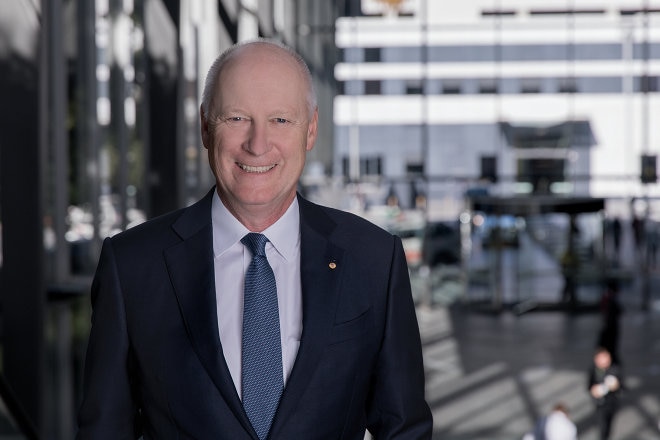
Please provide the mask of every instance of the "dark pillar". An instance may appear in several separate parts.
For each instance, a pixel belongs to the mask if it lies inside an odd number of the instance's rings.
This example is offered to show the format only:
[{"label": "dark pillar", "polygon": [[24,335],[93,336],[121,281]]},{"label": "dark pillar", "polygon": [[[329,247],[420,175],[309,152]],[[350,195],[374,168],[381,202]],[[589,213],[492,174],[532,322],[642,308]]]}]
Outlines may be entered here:
[{"label": "dark pillar", "polygon": [[[177,122],[182,110],[178,106],[178,75],[179,71],[178,28],[179,11],[177,2],[170,0],[165,1],[152,2],[144,8],[145,38],[147,82],[149,86],[148,106],[149,114],[147,135],[149,142],[146,153],[148,175],[149,207],[148,217],[152,217],[181,207],[179,201],[179,186],[184,183],[178,181],[179,174],[177,167],[181,165],[177,163],[178,152],[181,147],[177,128],[181,125]],[[166,15],[170,20],[161,20]]]},{"label": "dark pillar", "polygon": [[97,60],[97,50],[95,38],[96,31],[95,2],[89,1],[81,1],[76,4],[77,18],[76,26],[78,31],[77,46],[76,81],[76,104],[77,108],[75,134],[74,140],[77,147],[77,175],[75,187],[78,198],[72,201],[73,204],[88,205],[91,211],[94,230],[94,238],[89,244],[89,249],[80,253],[80,258],[71,270],[75,273],[88,275],[92,273],[101,247],[100,226],[100,213],[99,204],[101,189],[101,183],[99,171],[99,136],[97,106],[98,95],[97,90],[98,83],[96,74]]},{"label": "dark pillar", "polygon": [[[45,295],[44,264],[42,230],[42,162],[40,144],[39,92],[40,83],[38,51],[36,47],[41,29],[20,20],[20,16],[16,15],[15,27],[27,41],[35,41],[34,51],[29,54],[12,50],[0,59],[0,118],[3,122],[0,126],[0,201],[2,229],[2,262],[0,272],[0,299],[2,330],[3,373],[9,386],[32,423],[42,429],[44,416],[43,405],[44,327]],[[17,0],[3,5],[6,13],[11,13]],[[34,16],[34,23],[39,23],[39,18]]]},{"label": "dark pillar", "polygon": [[[120,229],[124,231],[127,227],[127,212],[128,208],[127,201],[128,171],[128,150],[129,136],[125,112],[125,102],[127,95],[127,87],[124,72],[130,56],[126,48],[122,47],[113,47],[112,63],[110,69],[111,126],[112,140],[117,156],[118,164],[116,174],[113,178],[113,192],[119,196]],[[120,18],[123,14],[123,2],[119,0],[111,0],[110,5],[110,17],[112,33],[125,32],[120,26]]]}]

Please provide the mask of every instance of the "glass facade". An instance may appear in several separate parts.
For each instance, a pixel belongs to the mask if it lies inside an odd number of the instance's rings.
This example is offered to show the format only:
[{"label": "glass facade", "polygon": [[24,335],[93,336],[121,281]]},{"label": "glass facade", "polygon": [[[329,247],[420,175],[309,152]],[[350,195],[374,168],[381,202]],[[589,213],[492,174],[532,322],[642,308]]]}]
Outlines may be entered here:
[{"label": "glass facade", "polygon": [[[199,98],[208,67],[220,52],[238,40],[266,37],[283,41],[301,52],[315,74],[320,105],[328,106],[328,96],[335,96],[334,79],[325,75],[325,62],[335,63],[332,35],[326,32],[338,13],[332,4],[318,7],[275,0],[259,1],[258,13],[252,13],[252,1],[180,0],[7,0],[0,9],[0,112],[5,122],[0,130],[0,302],[2,367],[0,377],[0,436],[7,434],[1,414],[8,410],[7,419],[31,424],[39,438],[73,439],[84,353],[90,323],[89,290],[103,239],[156,216],[188,205],[207,192],[215,184],[199,134]],[[319,142],[331,145],[331,121],[319,132]],[[313,153],[316,160],[329,161],[330,152]],[[296,23],[310,26],[306,35]],[[24,438],[36,438],[25,428]],[[10,384],[10,394],[6,394],[5,383]]]}]

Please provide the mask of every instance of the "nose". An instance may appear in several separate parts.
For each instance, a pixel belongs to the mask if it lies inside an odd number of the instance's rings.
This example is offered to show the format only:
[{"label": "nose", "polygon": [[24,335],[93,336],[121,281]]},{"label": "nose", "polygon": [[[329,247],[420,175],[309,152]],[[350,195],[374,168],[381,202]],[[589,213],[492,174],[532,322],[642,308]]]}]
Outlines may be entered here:
[{"label": "nose", "polygon": [[271,149],[268,131],[268,125],[266,121],[259,121],[253,118],[247,138],[244,144],[244,149],[254,155],[259,156],[265,154]]}]

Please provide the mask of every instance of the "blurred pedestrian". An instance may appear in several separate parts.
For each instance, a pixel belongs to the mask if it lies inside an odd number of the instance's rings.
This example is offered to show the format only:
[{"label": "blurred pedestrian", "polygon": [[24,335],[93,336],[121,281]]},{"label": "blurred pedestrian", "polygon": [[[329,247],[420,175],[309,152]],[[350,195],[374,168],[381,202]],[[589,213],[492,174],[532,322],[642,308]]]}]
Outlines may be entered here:
[{"label": "blurred pedestrian", "polygon": [[644,229],[645,227],[643,218],[642,218],[636,214],[634,214],[631,224],[634,239],[635,249],[637,252],[641,252],[643,249],[643,243],[645,239]]},{"label": "blurred pedestrian", "polygon": [[612,362],[620,365],[619,351],[620,317],[623,310],[619,298],[619,283],[617,279],[611,278],[606,281],[600,306],[602,317],[602,326],[598,337],[597,346],[602,347],[608,350],[612,358]]},{"label": "blurred pedestrian", "polygon": [[532,432],[526,434],[522,440],[577,440],[577,428],[574,422],[571,420],[567,406],[563,403],[559,401],[552,409],[550,413],[538,419]]},{"label": "blurred pedestrian", "polygon": [[571,214],[568,227],[568,236],[566,242],[566,249],[562,255],[560,261],[562,273],[564,277],[564,286],[562,290],[562,301],[568,304],[572,312],[577,306],[577,279],[580,267],[580,260],[578,256],[577,250],[580,240],[580,229],[577,224],[577,219],[575,215]]},{"label": "blurred pedestrian", "polygon": [[615,261],[619,261],[619,254],[621,241],[622,227],[621,221],[618,216],[615,216],[612,222],[612,232],[613,248],[614,254],[613,256]]},{"label": "blurred pedestrian", "polygon": [[599,347],[596,351],[593,357],[593,362],[589,370],[588,383],[588,390],[596,406],[596,412],[601,440],[608,440],[610,437],[613,420],[619,405],[619,399],[622,388],[622,378],[619,366],[613,362],[610,352],[603,347]]},{"label": "blurred pedestrian", "polygon": [[647,262],[648,268],[654,268],[657,263],[657,255],[660,238],[657,223],[652,223],[647,229],[647,241]]},{"label": "blurred pedestrian", "polygon": [[563,254],[560,261],[562,273],[564,279],[564,283],[562,291],[562,302],[568,305],[571,311],[575,310],[577,306],[577,279],[579,268],[579,260],[577,254],[571,245]]},{"label": "blurred pedestrian", "polygon": [[560,259],[560,264],[564,281],[564,285],[562,291],[562,302],[569,305],[570,310],[573,311],[577,308],[577,278],[579,273],[580,263],[577,250],[580,240],[580,230],[577,224],[577,215],[571,214],[569,220],[569,225],[566,248]]}]

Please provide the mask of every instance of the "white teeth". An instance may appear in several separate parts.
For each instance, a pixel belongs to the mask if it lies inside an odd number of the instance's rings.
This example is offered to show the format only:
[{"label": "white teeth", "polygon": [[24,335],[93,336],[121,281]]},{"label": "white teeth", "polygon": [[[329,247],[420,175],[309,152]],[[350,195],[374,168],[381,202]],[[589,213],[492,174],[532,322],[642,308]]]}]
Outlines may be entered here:
[{"label": "white teeth", "polygon": [[240,168],[247,172],[254,173],[261,173],[266,172],[273,168],[274,168],[275,165],[263,166],[259,167],[255,166],[251,166],[243,164],[237,164],[241,167]]}]

